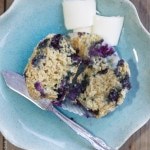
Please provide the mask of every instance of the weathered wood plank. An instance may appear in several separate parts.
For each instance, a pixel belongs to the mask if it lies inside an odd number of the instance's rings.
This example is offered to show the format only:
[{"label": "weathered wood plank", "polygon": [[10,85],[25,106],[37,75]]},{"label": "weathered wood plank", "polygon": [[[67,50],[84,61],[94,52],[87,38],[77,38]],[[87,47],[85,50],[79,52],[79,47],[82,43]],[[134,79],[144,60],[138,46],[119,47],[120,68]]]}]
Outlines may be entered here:
[{"label": "weathered wood plank", "polygon": [[0,134],[0,150],[3,150],[3,143],[4,139],[1,133]]},{"label": "weathered wood plank", "polygon": [[4,11],[4,0],[0,0],[0,16]]},{"label": "weathered wood plank", "polygon": [[131,137],[122,147],[120,150],[149,150],[150,148],[150,120],[148,123],[133,135]]},{"label": "weathered wood plank", "polygon": [[7,10],[10,6],[12,4],[13,0],[6,0],[6,8]]},{"label": "weathered wood plank", "polygon": [[138,12],[140,18],[142,22],[146,29],[150,31],[150,10],[149,12],[150,8],[150,0],[130,0],[135,6]]},{"label": "weathered wood plank", "polygon": [[4,149],[5,150],[23,150],[19,148],[18,148],[10,143],[9,141],[5,140]]}]

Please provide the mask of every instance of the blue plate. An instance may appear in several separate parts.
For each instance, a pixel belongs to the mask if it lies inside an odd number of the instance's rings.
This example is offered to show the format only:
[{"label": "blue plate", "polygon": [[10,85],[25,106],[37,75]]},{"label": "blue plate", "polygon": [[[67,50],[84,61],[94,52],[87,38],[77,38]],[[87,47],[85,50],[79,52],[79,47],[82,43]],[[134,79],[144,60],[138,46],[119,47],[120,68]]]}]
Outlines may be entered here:
[{"label": "blue plate", "polygon": [[[148,66],[150,63],[150,35],[144,28],[140,21],[134,6],[127,0],[97,0],[97,8],[102,14],[107,16],[118,15],[125,16],[124,26],[120,41],[117,49],[120,54],[130,64],[132,79],[132,89],[128,94],[126,100],[123,105],[119,107],[116,111],[100,119],[90,119],[84,118],[66,111],[63,111],[67,116],[72,117],[80,124],[97,136],[103,138],[108,144],[114,148],[118,148],[137,130],[147,122],[150,118],[150,69]],[[0,78],[0,130],[8,140],[17,146],[25,149],[48,150],[48,149],[55,150],[67,150],[65,149],[75,150],[80,149],[85,150],[92,149],[91,145],[88,142],[77,135],[64,123],[51,113],[47,112],[41,110],[19,95],[10,90],[5,84],[1,75]],[[61,0],[15,0],[12,6],[4,15],[0,17],[0,70],[11,70],[22,74],[26,64],[31,54],[33,49],[38,42],[49,33],[66,33],[63,20]]]}]

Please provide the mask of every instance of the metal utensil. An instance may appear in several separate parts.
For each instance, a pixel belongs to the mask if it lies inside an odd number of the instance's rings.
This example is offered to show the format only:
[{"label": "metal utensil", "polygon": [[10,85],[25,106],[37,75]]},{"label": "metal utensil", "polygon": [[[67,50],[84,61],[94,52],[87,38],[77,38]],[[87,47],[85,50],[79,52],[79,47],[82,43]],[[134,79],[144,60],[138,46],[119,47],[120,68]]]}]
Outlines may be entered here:
[{"label": "metal utensil", "polygon": [[82,127],[78,124],[64,115],[55,108],[49,100],[41,99],[43,100],[37,101],[33,100],[30,96],[26,87],[25,81],[24,77],[14,72],[7,71],[3,71],[2,74],[6,83],[8,87],[19,94],[23,96],[29,100],[33,103],[40,108],[44,110],[47,110],[52,112],[68,125],[71,128],[78,134],[90,142],[93,147],[98,150],[112,150],[112,148],[107,145],[103,140],[97,137],[96,137]]}]

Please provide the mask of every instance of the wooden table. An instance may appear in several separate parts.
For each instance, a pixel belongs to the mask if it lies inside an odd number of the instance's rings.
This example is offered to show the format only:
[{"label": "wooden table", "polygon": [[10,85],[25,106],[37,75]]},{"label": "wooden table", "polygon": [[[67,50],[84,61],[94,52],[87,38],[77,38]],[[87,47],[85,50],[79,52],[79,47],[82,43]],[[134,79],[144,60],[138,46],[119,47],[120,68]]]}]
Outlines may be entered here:
[{"label": "wooden table", "polygon": [[[133,135],[132,136],[122,147],[120,150],[150,150],[150,120],[148,123]],[[150,33],[150,0],[131,0],[135,5],[138,11],[140,17],[144,25]],[[0,132],[0,150],[21,150],[21,149],[14,146],[5,139]],[[1,14],[6,11],[11,4],[13,0],[0,0],[0,14]]]}]

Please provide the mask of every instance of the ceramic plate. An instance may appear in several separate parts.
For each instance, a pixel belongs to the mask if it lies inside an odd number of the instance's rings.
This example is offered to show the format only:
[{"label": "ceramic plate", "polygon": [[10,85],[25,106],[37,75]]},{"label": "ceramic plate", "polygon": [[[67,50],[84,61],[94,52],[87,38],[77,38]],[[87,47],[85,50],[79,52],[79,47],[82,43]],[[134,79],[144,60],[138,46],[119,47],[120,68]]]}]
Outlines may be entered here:
[{"label": "ceramic plate", "polygon": [[[145,30],[140,21],[136,11],[132,4],[127,0],[97,0],[97,8],[101,14],[107,16],[118,15],[125,16],[124,26],[120,41],[117,47],[118,53],[130,64],[132,79],[132,89],[128,94],[126,100],[122,106],[121,106],[114,112],[101,119],[90,119],[84,118],[66,111],[62,112],[72,118],[95,135],[104,139],[108,144],[114,148],[118,148],[137,130],[147,122],[150,118],[150,69],[148,66],[150,63],[150,34]],[[17,146],[25,149],[44,150],[67,150],[65,149],[76,150],[78,149],[87,150],[93,149],[88,142],[74,133],[69,127],[50,112],[46,112],[41,110],[19,95],[10,90],[5,84],[1,75],[0,77],[0,130],[8,140]],[[11,7],[5,14],[0,17],[0,70],[10,70],[22,74],[26,64],[31,54],[33,49],[38,42],[49,33],[66,33],[63,20],[62,8],[61,4],[62,0],[16,0]]]}]

